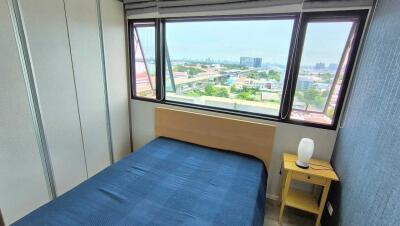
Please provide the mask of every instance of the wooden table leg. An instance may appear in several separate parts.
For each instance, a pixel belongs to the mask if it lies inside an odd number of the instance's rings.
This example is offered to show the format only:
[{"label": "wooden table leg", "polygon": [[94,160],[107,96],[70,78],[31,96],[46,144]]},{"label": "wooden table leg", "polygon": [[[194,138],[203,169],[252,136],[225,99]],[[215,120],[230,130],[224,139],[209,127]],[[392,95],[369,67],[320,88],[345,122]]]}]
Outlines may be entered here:
[{"label": "wooden table leg", "polygon": [[283,223],[282,222],[282,218],[284,210],[286,198],[288,192],[290,187],[291,179],[291,171],[285,173],[285,180],[282,193],[281,204],[279,219],[279,224]]},{"label": "wooden table leg", "polygon": [[281,197],[281,201],[282,199],[282,198],[284,190],[286,179],[287,173],[288,172],[284,171],[283,171],[282,175],[283,173],[281,184],[281,195],[280,193]]},{"label": "wooden table leg", "polygon": [[323,189],[321,199],[319,206],[319,209],[315,226],[319,226],[322,215],[324,209],[328,194],[331,183],[332,182],[328,180],[325,186],[323,186]]}]

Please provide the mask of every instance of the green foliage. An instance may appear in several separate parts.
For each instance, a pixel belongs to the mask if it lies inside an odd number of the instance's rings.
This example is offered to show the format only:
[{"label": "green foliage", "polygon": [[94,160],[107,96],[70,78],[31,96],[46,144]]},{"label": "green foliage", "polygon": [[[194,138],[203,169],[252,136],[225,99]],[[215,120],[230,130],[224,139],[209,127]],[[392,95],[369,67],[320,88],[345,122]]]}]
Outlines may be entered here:
[{"label": "green foliage", "polygon": [[225,64],[221,65],[221,66],[228,70],[246,70],[249,68],[242,66],[241,66],[237,64]]},{"label": "green foliage", "polygon": [[328,73],[321,73],[323,74],[319,74],[319,77],[325,82],[330,82],[330,80],[334,78],[334,74]]},{"label": "green foliage", "polygon": [[204,95],[209,96],[213,96],[213,95],[216,91],[213,85],[209,84],[207,84],[205,88],[205,90]]},{"label": "green foliage", "polygon": [[236,97],[238,99],[253,101],[254,99],[254,97],[251,92],[247,92],[243,91],[244,92],[240,92]]},{"label": "green foliage", "polygon": [[193,67],[197,65],[196,63],[186,63],[183,65]]},{"label": "green foliage", "polygon": [[203,94],[203,92],[202,91],[198,89],[195,89],[186,93],[187,96],[196,97],[202,96]]},{"label": "green foliage", "polygon": [[267,74],[268,73],[264,72],[250,71],[248,75],[247,74],[248,78],[255,79],[267,78]]},{"label": "green foliage", "polygon": [[280,73],[278,71],[270,70],[268,73],[268,78],[266,79],[270,80],[274,80],[279,82],[280,80]]},{"label": "green foliage", "polygon": [[180,72],[187,72],[189,76],[189,78],[202,72],[205,72],[205,70],[202,70],[202,69],[190,66],[190,67],[182,65],[174,65],[173,67],[173,71]]},{"label": "green foliage", "polygon": [[[215,87],[211,84],[207,84],[205,88],[204,92],[203,92],[200,91],[195,94],[191,93],[194,91],[190,92],[189,91],[190,95],[202,96],[202,95],[209,96],[223,97],[227,98],[229,97],[229,93],[227,88],[223,87]],[[201,95],[199,95],[198,94],[201,92]]]},{"label": "green foliage", "polygon": [[250,71],[250,73],[248,75],[249,78],[256,79],[262,79],[271,80],[280,81],[280,73],[277,71],[271,70],[267,73],[264,71],[260,72],[254,71]]},{"label": "green foliage", "polygon": [[232,85],[230,88],[230,92],[232,93],[236,93],[238,90],[236,86],[237,85]]},{"label": "green foliage", "polygon": [[214,95],[215,96],[219,97],[223,97],[227,98],[229,97],[229,93],[227,89],[223,87],[214,88],[216,89],[216,91]]},{"label": "green foliage", "polygon": [[258,91],[259,93],[259,88],[253,88],[247,87],[243,87],[243,92],[246,92],[250,94],[251,95],[255,95]]},{"label": "green foliage", "polygon": [[296,92],[296,97],[299,98],[300,101],[304,102],[306,106],[305,110],[307,111],[310,105],[317,106],[315,107],[320,107],[325,103],[323,94],[314,87],[312,87],[302,92]]},{"label": "green foliage", "polygon": [[187,70],[188,74],[193,76],[198,74],[202,72],[204,72],[204,70],[197,68],[190,68]]},{"label": "green foliage", "polygon": [[173,71],[180,71],[178,72],[186,71],[186,67],[182,65],[174,65],[173,67]]}]

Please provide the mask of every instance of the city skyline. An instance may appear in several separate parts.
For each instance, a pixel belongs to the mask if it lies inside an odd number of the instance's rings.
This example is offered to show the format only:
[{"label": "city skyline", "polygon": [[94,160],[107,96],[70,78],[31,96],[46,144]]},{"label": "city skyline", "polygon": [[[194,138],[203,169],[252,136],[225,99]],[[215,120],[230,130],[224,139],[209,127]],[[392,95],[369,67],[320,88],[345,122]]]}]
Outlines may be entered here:
[{"label": "city skyline", "polygon": [[[204,62],[208,59],[218,63],[240,63],[240,57],[245,57],[262,58],[263,65],[268,64],[274,64],[285,66],[287,63],[293,26],[293,20],[278,20],[266,21],[263,20],[259,21],[224,21],[190,22],[168,23],[166,27],[166,38],[171,61],[178,61],[183,60]],[[333,64],[338,64],[342,50],[347,40],[352,24],[351,22],[333,23],[310,23],[305,40],[302,61],[302,66],[312,66],[318,63]],[[154,28],[140,28],[139,33],[143,47],[147,60],[155,57],[155,41]]]}]

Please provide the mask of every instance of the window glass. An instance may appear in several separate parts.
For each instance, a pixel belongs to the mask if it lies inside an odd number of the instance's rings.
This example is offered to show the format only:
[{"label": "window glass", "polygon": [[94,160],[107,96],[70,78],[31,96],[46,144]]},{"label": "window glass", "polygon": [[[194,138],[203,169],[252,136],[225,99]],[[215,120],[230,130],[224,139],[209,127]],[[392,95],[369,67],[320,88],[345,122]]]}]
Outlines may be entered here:
[{"label": "window glass", "polygon": [[279,113],[286,71],[294,21],[293,19],[276,19],[270,20],[263,19],[259,20],[248,20],[216,21],[166,22],[166,42],[165,51],[166,100],[254,113],[264,114],[277,116]]},{"label": "window glass", "polygon": [[135,23],[133,26],[133,34],[134,40],[133,44],[134,62],[134,96],[155,99],[156,97],[156,87],[155,52],[155,25],[153,22],[147,23]]},{"label": "window glass", "polygon": [[332,124],[346,70],[348,65],[350,52],[354,36],[354,22],[348,21],[338,21],[312,21],[307,23],[306,32],[297,80],[295,94],[290,118],[294,120],[330,125]]}]

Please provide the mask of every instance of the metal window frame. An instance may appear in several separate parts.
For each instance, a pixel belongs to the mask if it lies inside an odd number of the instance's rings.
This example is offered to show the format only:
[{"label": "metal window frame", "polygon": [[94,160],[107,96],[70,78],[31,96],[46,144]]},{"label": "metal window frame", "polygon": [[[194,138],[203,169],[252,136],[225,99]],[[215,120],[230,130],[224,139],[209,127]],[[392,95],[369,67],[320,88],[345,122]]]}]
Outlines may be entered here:
[{"label": "metal window frame", "polygon": [[[291,57],[293,53],[295,42],[295,37],[294,32],[299,22],[299,13],[288,13],[286,14],[265,14],[230,16],[219,16],[197,17],[188,17],[170,18],[162,19],[162,23],[164,27],[164,35],[165,33],[165,24],[168,23],[191,22],[203,22],[226,21],[252,21],[263,20],[267,21],[278,20],[293,20],[293,25],[286,65],[284,85],[283,89],[285,88],[289,78],[290,74],[290,65]],[[282,91],[280,107],[277,115],[263,114],[245,111],[235,110],[203,105],[180,102],[163,99],[162,102],[173,105],[177,105],[196,108],[197,109],[202,109],[206,110],[208,108],[216,112],[221,112],[229,114],[234,114],[249,117],[266,119],[271,120],[279,120],[279,116],[281,115],[283,101],[284,97],[284,93]],[[166,43],[165,34],[161,42]],[[167,68],[163,68],[164,73]],[[165,76],[163,79],[165,80]]]},{"label": "metal window frame", "polygon": [[[136,78],[135,73],[136,75],[135,60],[135,44],[134,37],[138,35],[136,27],[154,27],[155,31],[155,49],[157,53],[157,46],[160,40],[157,40],[157,36],[158,32],[157,23],[156,19],[141,19],[139,20],[128,20],[128,27],[129,49],[129,53],[130,65],[129,69],[131,85],[131,98],[139,98],[145,100],[153,100],[155,99],[144,97],[140,97],[136,95]],[[158,75],[157,70],[158,66],[156,63],[156,83],[154,84],[154,88],[156,92],[156,99],[158,99],[157,92],[159,85],[157,82]],[[147,71],[148,71],[147,64],[148,63],[144,62]],[[158,61],[158,56],[156,55],[156,61]],[[142,53],[143,58],[145,58],[144,53]],[[153,84],[151,84],[152,90],[153,88]],[[140,42],[139,40],[139,45],[141,45]],[[143,49],[140,50],[143,51]]]},{"label": "metal window frame", "polygon": [[[293,89],[290,90],[291,94],[291,100],[288,107],[289,111],[289,116],[286,120],[286,122],[290,122],[294,124],[321,128],[333,130],[336,130],[341,112],[343,107],[346,92],[348,88],[356,57],[361,40],[362,35],[368,14],[368,10],[350,10],[348,11],[339,11],[317,12],[309,12],[303,13],[300,23],[301,25],[298,40],[298,46],[297,46],[294,64],[293,79]],[[351,46],[348,63],[347,67],[345,69],[343,81],[339,94],[334,115],[332,119],[332,124],[321,124],[310,122],[290,119],[290,112],[291,114],[294,99],[299,71],[303,50],[307,29],[307,24],[310,22],[320,22],[326,21],[333,22],[351,21],[357,23],[354,40]]]},{"label": "metal window frame", "polygon": [[[131,99],[184,107],[247,117],[305,126],[333,130],[337,129],[338,123],[343,106],[346,93],[349,86],[350,79],[366,22],[369,10],[349,10],[345,11],[329,11],[280,14],[220,16],[184,17],[177,18],[151,19],[138,19],[128,20],[128,34],[130,65]],[[166,48],[166,40],[165,35],[166,23],[181,22],[214,21],[224,21],[265,20],[280,20],[283,19],[294,19],[294,23],[288,56],[288,59],[279,112],[278,116],[216,107],[168,100],[165,99],[166,64],[165,60]],[[348,64],[345,71],[342,86],[339,95],[331,125],[290,119],[300,64],[308,22],[317,20],[334,21],[349,21],[350,19],[355,20],[357,24],[354,41],[351,47]],[[156,36],[156,99],[136,96],[134,91],[136,82],[135,79],[135,62],[133,34],[133,24],[142,22],[150,22],[155,24]]]}]

